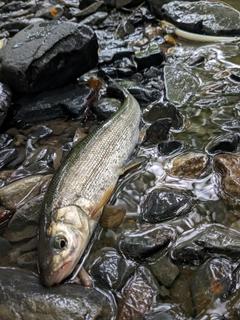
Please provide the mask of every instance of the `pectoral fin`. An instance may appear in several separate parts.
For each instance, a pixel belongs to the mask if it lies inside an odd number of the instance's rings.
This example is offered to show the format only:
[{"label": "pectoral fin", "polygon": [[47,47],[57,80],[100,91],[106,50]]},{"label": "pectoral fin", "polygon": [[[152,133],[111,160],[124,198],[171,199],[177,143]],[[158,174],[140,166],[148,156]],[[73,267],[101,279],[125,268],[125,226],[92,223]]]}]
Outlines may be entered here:
[{"label": "pectoral fin", "polygon": [[103,208],[109,200],[114,190],[116,183],[115,183],[107,190],[106,191],[98,204],[93,209],[91,213],[90,214],[90,218],[96,220],[98,219],[102,212]]},{"label": "pectoral fin", "polygon": [[127,163],[125,167],[121,169],[120,175],[122,175],[129,170],[136,167],[144,162],[147,159],[144,157],[139,157],[135,159],[130,161],[130,162]]}]

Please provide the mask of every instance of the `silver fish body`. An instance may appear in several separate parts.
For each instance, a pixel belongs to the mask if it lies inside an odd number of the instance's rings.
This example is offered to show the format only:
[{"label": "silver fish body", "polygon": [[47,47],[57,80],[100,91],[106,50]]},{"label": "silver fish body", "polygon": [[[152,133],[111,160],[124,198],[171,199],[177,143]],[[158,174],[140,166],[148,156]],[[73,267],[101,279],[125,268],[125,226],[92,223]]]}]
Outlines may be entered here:
[{"label": "silver fish body", "polygon": [[139,104],[135,99],[127,90],[123,89],[124,97],[125,95],[124,103],[118,111],[95,130],[74,146],[70,153],[53,177],[50,183],[43,202],[40,222],[39,243],[39,265],[41,281],[47,286],[51,286],[61,281],[71,274],[84,251],[97,224],[101,214],[103,206],[107,203],[124,168],[136,145],[138,140],[140,119],[141,115]]}]

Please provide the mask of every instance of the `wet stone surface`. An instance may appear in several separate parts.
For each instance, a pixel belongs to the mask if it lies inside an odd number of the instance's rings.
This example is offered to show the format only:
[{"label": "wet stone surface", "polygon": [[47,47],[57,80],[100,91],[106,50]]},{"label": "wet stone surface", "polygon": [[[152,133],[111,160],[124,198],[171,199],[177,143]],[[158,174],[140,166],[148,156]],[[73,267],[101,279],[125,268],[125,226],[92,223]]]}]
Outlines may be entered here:
[{"label": "wet stone surface", "polygon": [[[3,49],[2,60],[2,77],[4,82],[9,84],[13,90],[23,92],[39,92],[48,89],[65,85],[95,66],[97,62],[97,40],[92,30],[87,26],[66,22],[63,25],[56,21],[43,23],[41,22],[30,26],[15,35],[7,44]],[[77,63],[81,59],[81,64]],[[91,59],[87,58],[90,54]]]},{"label": "wet stone surface", "polygon": [[[19,269],[0,268],[1,280],[0,284],[1,290],[1,308],[0,315],[2,319],[23,319],[21,318],[27,319],[26,312],[32,315],[33,313],[35,318],[47,316],[50,319],[62,319],[71,318],[86,319],[86,314],[90,320],[100,316],[106,319],[111,319],[114,307],[111,303],[111,299],[110,296],[107,297],[96,290],[74,285],[66,285],[49,289],[39,284],[39,280],[37,276],[31,272]],[[8,296],[11,296],[11,308],[8,307]],[[21,304],[18,303],[21,299]]]},{"label": "wet stone surface", "polygon": [[173,190],[163,189],[155,189],[148,195],[143,205],[143,210],[142,208],[143,216],[144,220],[150,223],[157,223],[171,219],[176,217],[181,214],[189,208],[191,204],[191,198],[189,195],[182,193],[182,194]]},{"label": "wet stone surface", "polygon": [[173,21],[176,25],[183,29],[187,31],[191,31],[197,33],[211,35],[239,35],[240,33],[239,23],[240,19],[240,15],[238,11],[231,7],[226,4],[219,2],[219,3],[204,1],[188,2],[190,1],[173,1],[168,4],[163,5],[161,12],[163,18]]},{"label": "wet stone surface", "polygon": [[[216,35],[239,35],[239,12],[221,2],[152,0],[143,3],[137,0],[109,0],[13,1],[0,1],[0,61],[1,65],[0,86],[0,319],[45,319],[162,320],[240,320],[239,278],[240,217],[239,196],[239,132],[240,126],[239,43],[209,43],[186,40],[169,33],[158,20],[164,18],[183,30],[195,33]],[[127,166],[127,171],[121,175],[108,204],[104,209],[91,249],[84,263],[87,273],[76,276],[77,284],[63,283],[48,289],[41,284],[38,275],[38,248],[39,216],[44,195],[52,176],[77,142],[84,138],[120,108],[124,97],[113,81],[126,88],[139,102],[142,114],[139,142]],[[239,1],[227,0],[229,4],[240,10]],[[104,149],[104,156],[108,156],[109,151]],[[86,289],[84,285],[93,286]]]}]

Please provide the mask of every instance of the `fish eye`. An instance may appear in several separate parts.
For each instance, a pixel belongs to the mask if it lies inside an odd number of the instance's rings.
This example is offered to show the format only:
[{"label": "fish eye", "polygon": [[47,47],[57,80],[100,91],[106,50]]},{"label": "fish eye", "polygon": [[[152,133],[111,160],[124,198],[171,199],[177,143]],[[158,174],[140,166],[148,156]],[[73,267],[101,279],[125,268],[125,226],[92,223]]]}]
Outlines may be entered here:
[{"label": "fish eye", "polygon": [[66,238],[64,236],[60,235],[56,236],[51,239],[51,244],[52,248],[56,249],[61,250],[65,248],[66,248],[68,243]]}]

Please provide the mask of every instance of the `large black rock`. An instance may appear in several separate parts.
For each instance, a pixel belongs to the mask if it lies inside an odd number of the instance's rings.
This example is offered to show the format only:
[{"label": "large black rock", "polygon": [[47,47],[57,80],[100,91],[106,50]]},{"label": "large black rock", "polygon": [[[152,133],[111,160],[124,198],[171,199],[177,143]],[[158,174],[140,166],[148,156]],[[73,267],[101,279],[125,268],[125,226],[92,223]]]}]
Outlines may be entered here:
[{"label": "large black rock", "polygon": [[62,320],[69,319],[77,319],[81,320],[88,319],[113,319],[114,311],[113,303],[110,296],[103,295],[95,289],[85,288],[79,285],[69,284],[58,286],[51,288],[46,288],[41,285],[37,276],[27,270],[4,268],[0,268],[0,318],[3,319],[47,319],[51,320],[56,319]]},{"label": "large black rock", "polygon": [[96,36],[91,28],[87,26],[69,22],[52,21],[44,23],[42,22],[27,27],[15,35],[7,44],[3,49],[2,62],[2,80],[10,86],[13,91],[22,92],[40,92],[48,89],[60,87],[67,84],[97,65],[98,55],[97,51],[98,47]]},{"label": "large black rock", "polygon": [[187,31],[202,34],[218,36],[240,36],[240,12],[231,7],[226,4],[220,2],[202,1],[191,2],[189,1],[173,1],[169,3],[162,6],[160,13],[161,18],[171,21],[175,25],[180,28]]}]

